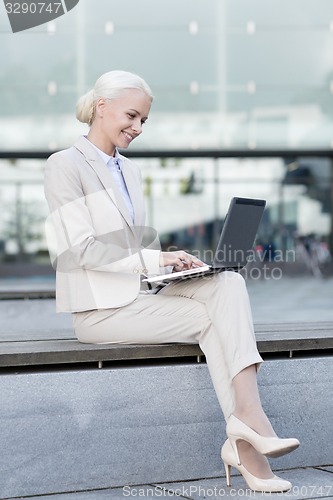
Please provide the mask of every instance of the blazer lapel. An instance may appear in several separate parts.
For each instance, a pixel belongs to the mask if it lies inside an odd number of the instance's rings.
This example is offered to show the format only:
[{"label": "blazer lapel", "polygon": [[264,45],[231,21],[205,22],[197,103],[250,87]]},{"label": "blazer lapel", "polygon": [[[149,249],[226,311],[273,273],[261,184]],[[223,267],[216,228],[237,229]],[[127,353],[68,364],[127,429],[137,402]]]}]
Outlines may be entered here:
[{"label": "blazer lapel", "polygon": [[142,198],[141,186],[138,181],[138,179],[131,171],[131,167],[130,163],[127,158],[121,155],[122,163],[122,171],[123,175],[130,198],[133,206],[134,214],[134,226],[142,226],[144,223],[145,215],[144,204]]},{"label": "blazer lapel", "polygon": [[[100,156],[93,146],[90,145],[88,140],[81,136],[75,143],[74,146],[84,155],[87,162],[95,172],[109,195],[112,201],[117,207],[126,222],[131,228],[133,232],[133,226],[131,217],[122,196],[117,187],[110,172]],[[135,205],[134,207],[134,214],[135,212]]]}]

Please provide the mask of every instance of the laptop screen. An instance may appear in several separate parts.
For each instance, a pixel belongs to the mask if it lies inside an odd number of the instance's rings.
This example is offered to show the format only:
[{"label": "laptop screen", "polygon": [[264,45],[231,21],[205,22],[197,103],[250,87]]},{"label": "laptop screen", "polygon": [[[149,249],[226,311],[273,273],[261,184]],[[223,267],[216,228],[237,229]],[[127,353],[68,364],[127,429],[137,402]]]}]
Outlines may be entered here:
[{"label": "laptop screen", "polygon": [[218,245],[214,256],[213,267],[221,267],[240,268],[245,266],[251,254],[260,221],[266,204],[266,200],[234,197],[231,201],[229,209],[227,213]]}]

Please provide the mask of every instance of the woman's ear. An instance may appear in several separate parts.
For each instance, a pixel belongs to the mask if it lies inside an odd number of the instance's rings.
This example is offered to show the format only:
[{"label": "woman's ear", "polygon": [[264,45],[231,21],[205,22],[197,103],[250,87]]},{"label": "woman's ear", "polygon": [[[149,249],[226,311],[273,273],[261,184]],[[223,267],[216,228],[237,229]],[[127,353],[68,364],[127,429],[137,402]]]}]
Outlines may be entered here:
[{"label": "woman's ear", "polygon": [[106,99],[102,98],[99,98],[96,103],[96,115],[100,117],[102,117],[104,114],[106,109],[106,105],[107,105]]}]

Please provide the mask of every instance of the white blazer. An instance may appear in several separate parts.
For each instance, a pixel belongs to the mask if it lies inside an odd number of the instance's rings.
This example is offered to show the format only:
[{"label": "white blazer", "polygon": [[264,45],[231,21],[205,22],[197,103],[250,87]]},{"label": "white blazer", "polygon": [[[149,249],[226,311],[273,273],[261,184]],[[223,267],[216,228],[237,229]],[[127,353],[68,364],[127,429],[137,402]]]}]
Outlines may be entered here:
[{"label": "white blazer", "polygon": [[161,270],[159,265],[160,247],[156,232],[144,226],[145,218],[144,201],[141,184],[141,177],[139,169],[133,162],[122,156],[122,171],[134,210],[134,226],[122,196],[119,192],[110,172],[98,153],[85,137],[80,137],[71,148],[53,154],[47,161],[45,172],[45,194],[51,213],[46,222],[46,232],[52,262],[56,270],[56,295],[58,312],[74,312],[97,309],[121,307],[135,300],[140,290],[140,274],[158,274]]}]

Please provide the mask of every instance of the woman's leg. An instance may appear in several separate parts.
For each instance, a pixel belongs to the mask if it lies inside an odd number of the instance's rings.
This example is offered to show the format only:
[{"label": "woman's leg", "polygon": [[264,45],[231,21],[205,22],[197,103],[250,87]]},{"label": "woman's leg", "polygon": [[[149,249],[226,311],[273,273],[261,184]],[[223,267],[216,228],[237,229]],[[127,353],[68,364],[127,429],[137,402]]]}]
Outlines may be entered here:
[{"label": "woman's leg", "polygon": [[270,437],[276,436],[271,424],[262,407],[257,382],[257,374],[255,366],[253,365],[246,368],[234,377],[233,381],[233,385],[235,396],[235,404],[234,415],[263,436]]},{"label": "woman's leg", "polygon": [[[186,280],[170,285],[162,290],[161,294],[169,296],[185,297],[204,305],[211,322],[211,326],[201,333],[199,343],[206,357],[207,363],[220,404],[227,421],[236,408],[236,395],[234,390],[239,388],[233,383],[234,378],[246,368],[252,365],[254,370],[262,361],[257,349],[249,300],[244,280],[239,274],[232,272],[225,272],[205,278]],[[225,397],[226,391],[230,397]],[[242,401],[239,397],[237,401]]]},{"label": "woman's leg", "polygon": [[[262,361],[257,351],[253,327],[252,316],[248,297],[244,281],[240,276],[234,273],[223,273],[208,281],[184,282],[164,291],[167,293],[176,293],[182,296],[188,296],[205,304],[215,328],[205,332],[200,339],[200,344],[206,356],[207,362],[215,389],[223,411],[227,420],[232,413],[264,436],[271,436],[275,435],[271,425],[262,408],[257,383],[257,368]],[[244,441],[239,441],[239,452],[243,465],[254,475],[265,479],[273,476],[267,459],[259,453],[248,443]],[[225,392],[230,396],[227,398]]]},{"label": "woman's leg", "polygon": [[[270,422],[262,408],[257,382],[257,371],[255,365],[251,365],[243,370],[233,378],[233,386],[235,397],[235,406],[233,414],[261,435],[269,437],[276,436]],[[253,446],[244,440],[240,440],[237,445],[239,454],[241,461],[245,468],[255,476],[264,479],[272,478],[273,474],[266,458],[255,450]]]}]

